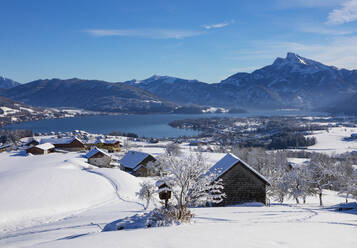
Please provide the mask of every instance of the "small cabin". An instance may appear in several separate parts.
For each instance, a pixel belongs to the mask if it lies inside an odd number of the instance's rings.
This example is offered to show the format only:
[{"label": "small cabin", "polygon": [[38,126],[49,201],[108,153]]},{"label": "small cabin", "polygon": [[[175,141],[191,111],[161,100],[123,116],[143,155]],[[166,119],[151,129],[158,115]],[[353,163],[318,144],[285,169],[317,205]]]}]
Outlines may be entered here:
[{"label": "small cabin", "polygon": [[266,187],[271,185],[270,184],[267,179],[241,159],[232,154],[228,153],[211,168],[209,172],[216,174],[215,180],[221,179],[223,180],[224,190],[223,190],[226,196],[221,203],[217,204],[217,206],[222,206],[240,204],[250,202],[260,202],[264,204],[268,203],[267,202],[266,197]]},{"label": "small cabin", "polygon": [[152,162],[153,163],[157,160],[152,156],[150,154],[136,151],[129,151],[123,158],[119,160],[119,162],[123,170],[137,176],[145,177],[149,175],[149,173],[147,167],[148,163]]},{"label": "small cabin", "polygon": [[86,155],[87,160],[88,158],[88,163],[92,165],[94,165],[98,167],[113,167],[110,165],[111,161],[111,156],[105,151],[96,147],[95,147],[89,151]]},{"label": "small cabin", "polygon": [[30,154],[37,155],[45,155],[54,152],[55,148],[55,146],[53,144],[49,143],[43,143],[45,144],[40,144],[26,149],[26,152]]}]

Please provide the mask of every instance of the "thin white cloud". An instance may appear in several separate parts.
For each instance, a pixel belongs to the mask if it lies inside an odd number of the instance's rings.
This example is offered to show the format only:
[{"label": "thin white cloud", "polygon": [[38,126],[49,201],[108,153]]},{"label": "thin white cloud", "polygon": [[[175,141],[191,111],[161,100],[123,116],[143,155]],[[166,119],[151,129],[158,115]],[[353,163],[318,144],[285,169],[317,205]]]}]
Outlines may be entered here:
[{"label": "thin white cloud", "polygon": [[208,25],[203,25],[202,27],[206,29],[211,29],[222,28],[227,26],[235,22],[236,21],[232,20],[228,22],[219,23]]},{"label": "thin white cloud", "polygon": [[352,22],[357,20],[357,0],[350,0],[345,2],[340,6],[340,7],[333,10],[329,13],[328,17],[327,24],[340,24]]},{"label": "thin white cloud", "polygon": [[88,29],[83,31],[93,36],[101,37],[108,36],[114,36],[135,37],[155,39],[181,39],[201,35],[205,33],[201,31],[189,30],[185,30],[163,29]]},{"label": "thin white cloud", "polygon": [[349,35],[357,32],[357,29],[356,31],[345,29],[333,28],[320,25],[306,24],[302,25],[301,24],[298,28],[298,31],[307,33],[311,33],[325,35],[333,35],[337,36],[342,35]]}]

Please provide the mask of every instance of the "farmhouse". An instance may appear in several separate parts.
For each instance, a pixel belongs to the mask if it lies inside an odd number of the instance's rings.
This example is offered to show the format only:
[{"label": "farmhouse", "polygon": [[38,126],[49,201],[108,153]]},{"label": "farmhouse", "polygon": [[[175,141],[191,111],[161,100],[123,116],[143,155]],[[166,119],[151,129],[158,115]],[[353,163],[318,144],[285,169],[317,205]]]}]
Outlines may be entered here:
[{"label": "farmhouse", "polygon": [[234,155],[229,153],[228,153],[211,168],[210,172],[217,174],[216,180],[223,178],[224,192],[226,196],[222,202],[217,205],[221,206],[239,204],[249,202],[260,202],[266,205],[266,186],[271,184],[260,174],[246,163]]},{"label": "farmhouse", "polygon": [[100,167],[111,167],[110,164],[111,160],[111,156],[105,151],[96,147],[95,147],[89,151],[86,155],[89,164],[94,165]]},{"label": "farmhouse", "polygon": [[141,152],[133,151],[129,151],[119,162],[124,171],[128,172],[136,176],[141,176],[145,177],[149,175],[148,171],[147,166],[149,162],[155,162],[156,160],[154,157],[149,154]]},{"label": "farmhouse", "polygon": [[86,148],[84,144],[81,140],[76,137],[70,137],[68,138],[42,139],[41,142],[42,143],[48,142],[53,144],[55,147],[56,148],[68,151],[78,151],[83,150]]},{"label": "farmhouse", "polygon": [[112,152],[119,152],[120,150],[120,141],[112,139],[95,139],[93,140],[88,140],[86,143],[87,146],[96,146],[96,147],[104,149],[111,153]]},{"label": "farmhouse", "polygon": [[33,146],[27,149],[26,150],[27,153],[35,155],[43,155],[54,152],[55,146],[50,143],[43,143],[45,144],[41,144],[34,146]]}]

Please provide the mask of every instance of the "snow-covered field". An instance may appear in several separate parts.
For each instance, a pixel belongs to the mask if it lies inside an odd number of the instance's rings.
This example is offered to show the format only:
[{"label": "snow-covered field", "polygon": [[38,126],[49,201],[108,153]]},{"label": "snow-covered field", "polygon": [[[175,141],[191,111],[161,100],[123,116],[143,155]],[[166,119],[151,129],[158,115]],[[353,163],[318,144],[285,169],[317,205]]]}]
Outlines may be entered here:
[{"label": "snow-covered field", "polygon": [[349,138],[353,133],[357,133],[357,128],[345,127],[333,127],[326,131],[318,131],[311,135],[315,137],[317,142],[315,145],[308,147],[308,150],[329,154],[341,154],[341,153],[357,151],[357,140],[352,140],[348,141],[343,138]]},{"label": "snow-covered field", "polygon": [[[29,156],[13,152],[0,154],[0,247],[153,247],[300,247],[357,247],[357,212],[337,212],[332,206],[345,201],[333,191],[328,191],[324,197],[325,208],[318,207],[318,198],[309,198],[307,205],[285,204],[273,204],[269,207],[252,205],[217,208],[198,208],[192,209],[195,215],[193,223],[169,227],[125,230],[112,232],[101,232],[105,224],[143,212],[143,204],[135,197],[142,179],[136,178],[118,169],[101,169],[92,167],[85,162],[80,153],[58,153],[41,156]],[[225,154],[211,153],[208,157],[209,163],[214,163]],[[142,151],[160,153],[160,147],[142,147]],[[191,149],[183,144],[183,150]]]}]

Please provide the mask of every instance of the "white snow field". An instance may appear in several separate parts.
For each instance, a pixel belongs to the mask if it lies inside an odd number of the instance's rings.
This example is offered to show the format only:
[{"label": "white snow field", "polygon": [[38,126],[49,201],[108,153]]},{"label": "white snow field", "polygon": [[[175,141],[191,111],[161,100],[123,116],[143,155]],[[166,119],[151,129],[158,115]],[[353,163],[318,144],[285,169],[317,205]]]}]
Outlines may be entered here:
[{"label": "white snow field", "polygon": [[343,138],[349,138],[353,133],[357,133],[357,128],[345,127],[333,127],[328,129],[330,131],[317,131],[312,135],[308,135],[315,137],[317,141],[315,145],[308,147],[308,150],[329,154],[341,154],[341,153],[357,151],[357,140],[352,140],[348,141]]},{"label": "white snow field", "polygon": [[[333,206],[345,200],[332,191],[326,191],[323,199],[325,206],[319,208],[317,197],[309,197],[306,205],[295,205],[292,200],[287,204],[273,204],[269,207],[255,204],[215,208],[192,208],[195,215],[193,223],[167,227],[135,229],[107,232],[102,232],[103,227],[108,223],[143,212],[143,204],[135,197],[142,180],[117,169],[102,169],[90,167],[79,153],[54,154],[34,156],[27,156],[14,153],[0,153],[0,247],[83,247],[87,248],[96,247],[153,247],[157,248],[166,247],[314,247],[357,247],[357,210],[338,212]],[[217,160],[224,154],[217,154]]]}]

